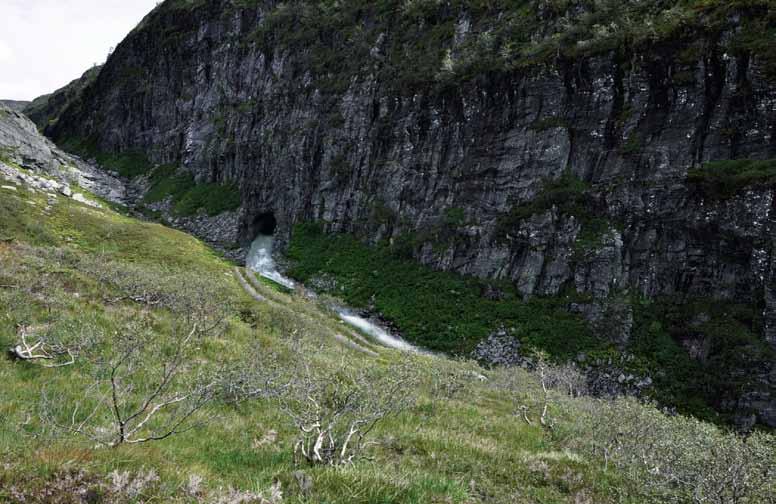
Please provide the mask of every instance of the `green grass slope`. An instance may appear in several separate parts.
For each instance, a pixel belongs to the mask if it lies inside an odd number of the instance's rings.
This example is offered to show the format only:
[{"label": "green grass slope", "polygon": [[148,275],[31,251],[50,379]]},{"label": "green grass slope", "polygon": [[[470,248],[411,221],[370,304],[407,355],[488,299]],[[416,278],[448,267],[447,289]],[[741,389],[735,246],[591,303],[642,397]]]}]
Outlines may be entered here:
[{"label": "green grass slope", "polygon": [[[537,376],[521,370],[491,371],[437,357],[412,357],[375,347],[377,357],[353,350],[333,336],[349,332],[320,302],[254,282],[266,302],[259,303],[245,293],[233,275],[233,267],[194,238],[159,225],[133,220],[108,209],[93,209],[62,198],[51,204],[43,194],[0,188],[0,347],[18,344],[20,327],[65,341],[88,339],[93,345],[70,366],[49,369],[39,364],[0,358],[0,502],[281,502],[304,503],[557,503],[653,502],[680,501],[698,489],[709,495],[728,474],[723,467],[740,462],[745,499],[737,502],[773,502],[773,437],[757,434],[746,441],[694,420],[665,417],[654,409],[626,401],[613,403],[570,397],[563,388],[544,390]],[[367,458],[337,468],[294,463],[294,443],[298,433],[273,396],[233,403],[221,396],[197,417],[195,428],[157,442],[109,447],[51,426],[46,409],[65,410],[63,422],[69,421],[73,404],[88,403],[92,384],[102,378],[101,358],[84,358],[90,352],[102,357],[118,346],[127,328],[143,325],[143,352],[165,358],[175,353],[173,334],[179,305],[185,315],[204,304],[224,314],[223,330],[204,338],[188,355],[182,374],[193,378],[272,364],[281,369],[296,369],[303,362],[338,382],[342,364],[380,372],[409,361],[416,373],[415,403],[376,426]],[[135,392],[153,388],[160,363],[149,359],[136,369]],[[650,471],[656,464],[672,469],[684,483],[672,483]],[[641,446],[627,444],[636,439],[645,440]],[[539,420],[546,406],[545,425]]]}]

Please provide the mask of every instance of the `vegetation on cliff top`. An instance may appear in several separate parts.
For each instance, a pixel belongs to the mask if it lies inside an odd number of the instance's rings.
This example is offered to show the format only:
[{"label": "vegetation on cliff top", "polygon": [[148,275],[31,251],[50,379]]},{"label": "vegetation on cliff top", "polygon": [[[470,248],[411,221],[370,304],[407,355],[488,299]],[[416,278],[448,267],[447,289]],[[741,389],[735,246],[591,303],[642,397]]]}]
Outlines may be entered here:
[{"label": "vegetation on cliff top", "polygon": [[771,2],[764,0],[721,1],[717,0],[685,0],[681,2],[601,0],[570,1],[566,0],[454,0],[450,1],[420,0],[411,2],[350,0],[343,2],[316,2],[298,1],[282,2],[268,8],[250,40],[270,54],[279,49],[293,51],[302,61],[304,70],[313,72],[323,89],[339,92],[348,86],[352,77],[366,68],[374,68],[382,81],[403,92],[432,87],[442,89],[448,85],[500,73],[617,51],[635,51],[648,48],[657,49],[666,42],[674,48],[667,52],[677,54],[675,43],[689,47],[700,37],[712,37],[731,26],[736,15],[742,28],[731,42],[730,50],[736,53],[747,52],[763,63],[766,73],[776,77],[776,58],[769,49],[776,38],[776,13]]}]

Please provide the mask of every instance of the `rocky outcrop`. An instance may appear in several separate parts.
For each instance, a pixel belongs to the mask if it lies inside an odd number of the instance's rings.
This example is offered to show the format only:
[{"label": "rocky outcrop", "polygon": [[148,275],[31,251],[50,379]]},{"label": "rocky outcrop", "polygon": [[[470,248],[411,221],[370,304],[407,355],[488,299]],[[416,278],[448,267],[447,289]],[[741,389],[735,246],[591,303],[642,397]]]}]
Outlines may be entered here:
[{"label": "rocky outcrop", "polygon": [[[313,67],[331,46],[292,24],[285,36],[265,37],[270,25],[293,15],[273,1],[241,2],[210,0],[191,6],[169,1],[156,9],[116,50],[96,79],[47,131],[58,140],[85,139],[108,151],[143,150],[158,162],[179,162],[200,181],[238,183],[245,203],[236,231],[250,240],[257,218],[270,213],[277,221],[281,245],[296,222],[322,220],[330,231],[354,232],[371,241],[381,240],[411,242],[415,258],[436,268],[482,277],[511,280],[523,295],[558,295],[569,288],[590,298],[576,308],[596,325],[618,318],[613,339],[624,345],[634,321],[628,308],[609,301],[620,296],[724,299],[764,307],[763,338],[773,343],[776,314],[774,295],[776,220],[773,180],[749,184],[722,198],[687,177],[716,159],[776,159],[776,92],[769,60],[739,41],[745,17],[731,14],[718,30],[702,29],[640,45],[626,43],[573,58],[558,48],[555,59],[506,71],[483,71],[445,86],[398,86],[393,66],[398,31],[369,32],[377,23],[365,16],[358,26],[370,34],[369,49],[359,53],[356,72],[321,77]],[[471,11],[463,8],[456,15],[448,51],[430,77],[453,71],[466,40],[487,41],[487,26],[478,26]],[[550,34],[546,9],[538,9],[532,41]],[[329,66],[348,58],[351,39],[334,46]],[[573,180],[557,198],[548,193],[548,181]],[[301,40],[309,45],[290,47],[284,39]],[[589,41],[578,41],[575,50],[589,46]]]},{"label": "rocky outcrop", "polygon": [[[57,138],[94,137],[104,149],[142,148],[158,161],[180,161],[200,179],[239,181],[248,210],[244,228],[254,215],[272,210],[284,234],[293,222],[312,219],[326,221],[331,230],[361,232],[373,240],[417,233],[416,257],[429,265],[466,274],[513,280],[524,294],[557,294],[566,283],[601,298],[628,287],[646,295],[681,293],[731,297],[762,297],[761,261],[769,262],[774,221],[772,187],[752,188],[727,201],[710,200],[685,182],[687,170],[710,160],[738,157],[767,159],[775,157],[776,88],[755,60],[725,53],[721,40],[714,40],[692,61],[681,64],[664,51],[633,55],[628,61],[607,55],[528,72],[518,78],[468,83],[445,95],[398,95],[375,77],[381,47],[376,45],[372,63],[341,94],[325,96],[294,64],[294,54],[261,50],[244,42],[261,22],[267,8],[235,10],[229,2],[208,1],[203,7],[182,11],[162,8],[120,45],[96,81],[50,132]],[[590,185],[590,210],[611,224],[611,233],[581,256],[573,249],[585,227],[578,217],[552,208],[516,223],[500,238],[498,220],[538,195],[545,181],[569,171]],[[446,243],[433,234],[451,209],[460,209],[463,225],[452,226]],[[170,22],[181,30],[173,44],[150,27]],[[671,72],[691,72],[686,81],[671,82]]]},{"label": "rocky outcrop", "polygon": [[518,339],[509,335],[508,331],[502,328],[479,343],[472,354],[472,358],[488,366],[515,366],[524,364],[524,357],[520,354],[521,345]]},{"label": "rocky outcrop", "polygon": [[127,201],[124,183],[117,177],[105,172],[75,156],[65,153],[38,132],[34,124],[22,113],[0,106],[0,177],[22,184],[33,190],[38,190],[51,194],[61,195],[92,206],[101,206],[92,197],[84,194],[84,190],[115,203],[123,204]]},{"label": "rocky outcrop", "polygon": [[26,101],[10,100],[0,100],[0,106],[2,106],[13,111],[22,112],[31,102]]}]

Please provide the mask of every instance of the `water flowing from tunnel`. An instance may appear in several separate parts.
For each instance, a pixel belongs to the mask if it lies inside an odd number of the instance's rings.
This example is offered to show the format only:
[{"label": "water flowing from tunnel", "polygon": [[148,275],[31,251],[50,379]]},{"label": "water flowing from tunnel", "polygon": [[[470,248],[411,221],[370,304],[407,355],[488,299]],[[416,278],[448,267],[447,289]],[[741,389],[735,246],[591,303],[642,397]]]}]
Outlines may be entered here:
[{"label": "water flowing from tunnel", "polygon": [[251,270],[263,277],[273,281],[290,289],[294,289],[296,285],[294,281],[282,274],[277,268],[277,266],[272,256],[272,252],[274,240],[273,236],[267,235],[259,234],[252,244],[246,260],[246,266]]},{"label": "water flowing from tunnel", "polygon": [[[259,275],[273,281],[290,289],[294,289],[297,285],[294,281],[284,275],[279,271],[272,255],[274,239],[272,235],[259,234],[252,244],[246,260],[246,267]],[[340,306],[332,306],[342,321],[373,339],[381,345],[407,352],[424,353],[423,351],[391,333],[377,323],[356,314],[350,309]]]}]

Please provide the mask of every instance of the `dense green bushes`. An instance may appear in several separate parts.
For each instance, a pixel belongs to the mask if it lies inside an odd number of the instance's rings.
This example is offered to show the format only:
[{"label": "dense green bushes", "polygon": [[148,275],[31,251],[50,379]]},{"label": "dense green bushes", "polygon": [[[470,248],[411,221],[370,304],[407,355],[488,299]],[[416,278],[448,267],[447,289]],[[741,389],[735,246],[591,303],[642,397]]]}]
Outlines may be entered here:
[{"label": "dense green bushes", "polygon": [[725,400],[736,396],[740,390],[751,389],[756,385],[756,373],[741,373],[740,370],[757,368],[760,364],[775,360],[776,354],[759,336],[762,322],[760,313],[754,306],[701,298],[665,297],[652,301],[642,300],[634,302],[634,331],[628,350],[639,358],[634,367],[642,366],[656,381],[656,399],[663,403],[678,406],[682,412],[710,420],[720,419],[709,406],[719,407]]},{"label": "dense green bushes", "polygon": [[119,153],[113,153],[100,150],[95,141],[91,139],[73,138],[61,143],[61,147],[65,150],[79,155],[87,159],[95,159],[100,166],[108,170],[116,172],[121,176],[131,178],[137,176],[147,174],[154,167],[143,152],[132,150]]},{"label": "dense green bushes", "polygon": [[543,349],[558,357],[573,357],[578,351],[605,347],[606,343],[595,338],[581,320],[565,311],[563,299],[535,299],[525,302],[520,299],[512,286],[508,284],[497,286],[506,294],[503,300],[487,300],[482,294],[487,284],[483,281],[450,273],[434,271],[411,260],[399,258],[386,246],[371,248],[350,235],[326,235],[317,224],[305,224],[295,227],[288,254],[294,265],[290,272],[297,279],[305,281],[322,274],[337,278],[339,288],[335,293],[357,308],[372,306],[398,326],[407,339],[431,349],[454,353],[469,353],[477,342],[502,325],[514,330],[523,343]]},{"label": "dense green bushes", "polygon": [[[558,360],[574,358],[581,352],[587,353],[589,365],[618,365],[626,373],[652,377],[655,386],[649,391],[658,403],[678,408],[680,412],[716,422],[729,420],[716,412],[726,399],[735,398],[740,390],[753,388],[752,376],[736,372],[776,358],[758,335],[761,321],[757,311],[748,306],[704,299],[663,298],[652,301],[626,296],[624,302],[634,309],[634,333],[624,349],[617,350],[606,340],[595,337],[583,321],[566,310],[570,302],[579,300],[579,294],[571,293],[552,298],[535,298],[523,302],[509,283],[499,283],[495,286],[504,293],[503,299],[495,300],[484,297],[487,281],[434,270],[419,264],[395,247],[402,245],[369,247],[350,235],[326,235],[318,224],[302,224],[295,227],[288,253],[292,262],[291,275],[306,283],[318,277],[334,279],[330,292],[356,307],[376,310],[397,326],[406,338],[429,349],[466,355],[482,339],[499,327],[505,327],[526,346],[545,351]],[[691,342],[702,350],[699,355],[692,356],[682,342]]]},{"label": "dense green bushes", "polygon": [[241,201],[239,190],[234,184],[226,185],[211,183],[197,184],[191,174],[184,172],[178,172],[177,167],[173,165],[163,165],[154,170],[151,179],[151,187],[144,197],[144,201],[148,203],[155,203],[170,197],[173,205],[174,213],[181,216],[190,216],[195,214],[201,209],[211,216],[239,208]]}]

